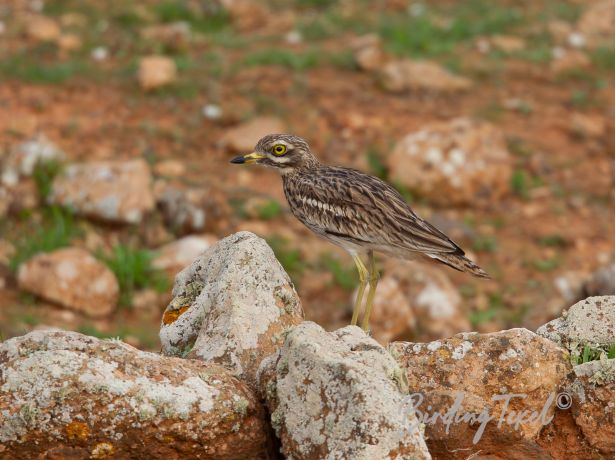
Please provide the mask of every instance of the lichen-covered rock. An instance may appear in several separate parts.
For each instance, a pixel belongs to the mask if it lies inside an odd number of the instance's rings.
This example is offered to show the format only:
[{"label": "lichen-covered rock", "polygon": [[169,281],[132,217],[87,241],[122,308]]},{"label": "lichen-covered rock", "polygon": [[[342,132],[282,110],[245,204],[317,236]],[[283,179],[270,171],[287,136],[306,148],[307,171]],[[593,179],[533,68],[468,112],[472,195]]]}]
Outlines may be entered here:
[{"label": "lichen-covered rock", "polygon": [[43,253],[35,256],[21,265],[19,269],[17,279],[20,288],[30,292],[50,301],[80,312],[91,317],[103,317],[112,313],[116,306],[119,294],[119,288],[117,280],[111,270],[85,250],[80,248],[66,248],[47,253]]},{"label": "lichen-covered rock", "polygon": [[169,243],[159,248],[156,256],[152,262],[153,266],[158,269],[163,270],[172,277],[189,265],[201,254],[214,244],[218,239],[212,235],[201,236],[191,235]]},{"label": "lichen-covered rock", "polygon": [[576,378],[570,387],[570,392],[573,396],[573,405],[572,409],[576,423],[580,428],[590,445],[599,450],[604,454],[615,454],[615,359],[607,359],[603,356],[603,359],[587,362],[574,367]]},{"label": "lichen-covered rock", "polygon": [[[448,339],[425,343],[393,343],[389,349],[406,373],[410,393],[414,394],[411,407],[426,414],[445,413],[456,406],[455,415],[473,414],[477,421],[472,424],[467,421],[445,424],[441,418],[426,422],[425,432],[431,453],[446,459],[467,458],[473,454],[496,455],[500,458],[542,458],[546,456],[536,440],[544,424],[551,420],[555,409],[555,394],[564,383],[571,369],[566,352],[552,342],[524,329],[514,329],[490,334],[462,333]],[[522,423],[515,427],[516,417],[523,412]],[[505,422],[498,424],[501,414],[505,413]]]},{"label": "lichen-covered rock", "polygon": [[2,184],[8,187],[15,186],[21,177],[31,177],[36,166],[42,163],[57,162],[62,161],[64,157],[64,153],[43,134],[39,134],[13,148],[7,157],[2,163]]},{"label": "lichen-covered rock", "polygon": [[167,357],[141,351],[116,340],[101,340],[72,332],[37,331],[3,342],[0,346],[0,442],[8,459],[42,458],[130,458],[134,459],[179,458],[235,459],[266,457],[266,424],[263,411],[252,392],[218,365]]},{"label": "lichen-covered rock", "polygon": [[407,59],[396,61],[391,61],[383,67],[380,75],[380,79],[383,87],[388,91],[393,92],[416,91],[447,92],[457,92],[469,89],[472,84],[470,79],[452,74],[437,63],[426,61],[415,61]]},{"label": "lichen-covered rock", "polygon": [[173,290],[173,299],[163,314],[160,337],[164,354],[212,361],[224,365],[251,383],[255,383],[255,374],[262,360],[280,347],[288,330],[303,320],[303,312],[300,301],[290,279],[264,240],[249,232],[239,232],[222,240],[199,257],[188,267],[177,275]]},{"label": "lichen-covered rock", "polygon": [[305,322],[290,331],[273,367],[275,371],[266,373],[260,382],[266,386],[267,403],[272,413],[272,424],[282,443],[282,449],[287,458],[314,459],[318,458],[367,460],[378,459],[431,459],[415,419],[407,416],[401,409],[406,388],[402,372],[391,356],[376,342],[354,325],[329,333],[315,323]]},{"label": "lichen-covered rock", "polygon": [[576,303],[566,312],[561,316],[538,328],[537,333],[563,346],[569,346],[575,344],[592,344],[604,346],[609,346],[615,343],[615,296],[596,296],[587,298]]},{"label": "lichen-covered rock", "polygon": [[509,191],[512,168],[512,161],[502,132],[490,123],[463,118],[458,118],[448,122],[436,122],[416,132],[409,134],[398,142],[388,160],[392,180],[427,197],[434,203],[443,205],[486,204],[501,197]]},{"label": "lichen-covered rock", "polygon": [[69,165],[54,181],[49,199],[51,203],[65,206],[78,214],[107,221],[125,223],[140,223],[145,214],[154,208],[154,198],[151,188],[151,173],[146,162],[140,159],[127,161],[104,161]]}]

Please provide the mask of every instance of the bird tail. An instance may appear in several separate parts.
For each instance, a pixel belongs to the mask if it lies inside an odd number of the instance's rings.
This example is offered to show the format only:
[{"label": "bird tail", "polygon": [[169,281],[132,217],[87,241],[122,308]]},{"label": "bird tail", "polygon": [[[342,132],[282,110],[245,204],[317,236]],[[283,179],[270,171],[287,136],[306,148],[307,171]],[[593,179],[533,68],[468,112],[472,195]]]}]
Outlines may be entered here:
[{"label": "bird tail", "polygon": [[476,277],[489,279],[490,277],[483,269],[469,259],[461,252],[454,253],[429,255],[430,257],[459,271],[469,273]]}]

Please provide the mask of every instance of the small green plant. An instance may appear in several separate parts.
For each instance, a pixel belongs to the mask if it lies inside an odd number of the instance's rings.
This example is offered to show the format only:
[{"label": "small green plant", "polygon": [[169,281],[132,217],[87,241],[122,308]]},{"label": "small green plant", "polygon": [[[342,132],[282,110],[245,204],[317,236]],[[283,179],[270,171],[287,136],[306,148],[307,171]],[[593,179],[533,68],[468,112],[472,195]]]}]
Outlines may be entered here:
[{"label": "small green plant", "polygon": [[531,264],[533,268],[539,271],[543,272],[547,272],[552,271],[556,269],[560,266],[560,261],[559,257],[555,256],[556,257],[552,257],[544,259],[539,259],[533,260]]},{"label": "small green plant", "polygon": [[495,319],[503,308],[503,300],[499,294],[491,294],[489,298],[489,304],[487,308],[483,310],[474,311],[470,313],[469,319],[473,327],[476,327],[481,324],[486,323]]},{"label": "small green plant", "polygon": [[566,240],[561,235],[557,234],[551,234],[553,235],[548,235],[540,237],[538,241],[539,245],[547,247],[564,248],[567,244]]},{"label": "small green plant", "polygon": [[607,358],[610,359],[615,359],[615,344],[613,344],[609,349],[607,354]]},{"label": "small green plant", "polygon": [[69,246],[74,239],[80,236],[81,232],[72,215],[66,209],[56,206],[53,206],[43,209],[43,214],[42,223],[26,233],[15,245],[16,249],[14,254],[9,263],[10,269],[15,272],[21,264],[35,255],[39,253],[50,252],[60,248]]},{"label": "small green plant", "polygon": [[498,245],[497,240],[495,236],[489,235],[484,236],[478,236],[473,240],[473,246],[474,250],[481,252],[496,252]]},{"label": "small green plant", "polygon": [[570,346],[570,357],[573,365],[577,365],[606,358],[607,359],[615,359],[615,344],[605,346],[597,345],[572,343]]},{"label": "small green plant", "polygon": [[317,66],[321,63],[321,54],[317,49],[312,49],[299,53],[293,51],[280,48],[271,48],[271,49],[259,51],[248,55],[244,60],[245,64],[251,66],[259,66],[263,65],[282,66],[297,71],[304,71]]},{"label": "small green plant", "polygon": [[281,215],[283,210],[282,205],[277,201],[272,199],[267,201],[258,207],[257,212],[259,218],[263,220],[271,220],[276,218]]},{"label": "small green plant", "polygon": [[388,173],[388,169],[382,159],[382,157],[378,150],[374,148],[370,148],[367,152],[367,161],[370,168],[372,174],[382,179],[386,178]]},{"label": "small green plant", "polygon": [[113,252],[109,255],[99,254],[99,258],[112,270],[116,277],[120,287],[120,305],[129,307],[132,303],[132,296],[136,290],[146,288],[152,288],[160,292],[164,292],[168,287],[169,281],[164,272],[153,267],[152,262],[154,254],[149,250],[134,248],[121,244],[114,248]]},{"label": "small green plant", "polygon": [[59,161],[55,160],[38,162],[33,171],[33,178],[36,184],[39,196],[43,202],[45,202],[51,191],[52,184],[54,179],[61,171],[62,165]]},{"label": "small green plant", "polygon": [[529,199],[529,179],[527,174],[522,170],[515,170],[511,177],[511,188],[513,192],[521,198],[525,200]]},{"label": "small green plant", "polygon": [[357,276],[354,267],[345,267],[338,259],[333,257],[329,254],[322,255],[321,262],[322,266],[332,273],[335,281],[343,289],[351,291],[356,287],[357,281]]}]

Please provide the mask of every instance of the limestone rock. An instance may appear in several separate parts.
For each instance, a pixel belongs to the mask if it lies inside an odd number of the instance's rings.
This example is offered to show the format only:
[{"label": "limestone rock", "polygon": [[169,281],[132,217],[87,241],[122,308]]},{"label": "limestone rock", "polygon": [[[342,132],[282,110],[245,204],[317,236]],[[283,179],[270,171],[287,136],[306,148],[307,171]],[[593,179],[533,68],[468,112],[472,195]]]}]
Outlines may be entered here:
[{"label": "limestone rock", "polygon": [[20,288],[63,306],[80,312],[91,317],[103,317],[108,315],[115,309],[119,294],[119,288],[118,283],[113,273],[106,265],[96,259],[88,252],[79,248],[66,248],[47,253],[39,254],[22,264],[19,269],[17,279]]},{"label": "limestone rock", "polygon": [[143,352],[117,340],[101,340],[72,332],[37,331],[0,343],[0,444],[16,458],[203,458],[220,459],[243,458],[267,458],[266,445],[267,428],[262,409],[253,393],[220,366],[195,361],[164,357],[157,354]]},{"label": "limestone rock", "polygon": [[39,42],[52,42],[59,38],[61,31],[56,19],[41,15],[34,15],[29,17],[28,17],[25,23],[25,31],[28,37]]},{"label": "limestone rock", "polygon": [[470,88],[472,84],[469,79],[452,74],[438,64],[433,62],[425,61],[415,61],[404,59],[405,60],[393,61],[385,65],[380,74],[380,79],[383,87],[388,91],[393,92],[416,91],[451,92],[457,92],[466,90]]},{"label": "limestone rock", "polygon": [[145,90],[152,90],[167,86],[175,82],[177,78],[177,68],[174,60],[165,56],[147,56],[140,59],[138,71],[138,78],[140,86]]},{"label": "limestone rock", "polygon": [[401,459],[427,459],[431,458],[414,417],[407,418],[401,409],[405,388],[398,365],[384,349],[354,325],[329,333],[313,322],[304,322],[289,333],[275,365],[275,378],[268,382],[267,400],[272,416],[272,424],[282,443],[283,452],[287,458],[304,458]]},{"label": "limestone rock", "polygon": [[77,35],[73,34],[62,34],[58,39],[58,45],[60,49],[66,52],[71,52],[76,51],[82,48],[83,44],[82,40]]},{"label": "limestone rock", "polygon": [[147,164],[143,159],[124,161],[108,161],[92,162],[69,165],[54,181],[49,199],[52,203],[62,205],[72,210],[78,214],[97,219],[114,222],[135,224],[140,223],[146,213],[154,209],[154,198],[151,188],[151,174]]},{"label": "limestone rock", "polygon": [[[270,19],[272,14],[263,3],[255,0],[220,0],[220,3],[230,16],[234,26],[239,30],[244,31],[249,31],[260,28],[268,24],[268,20]],[[276,12],[280,17],[284,17],[284,11],[278,9]],[[282,30],[284,29],[281,24]]]},{"label": "limestone rock", "polygon": [[201,254],[210,247],[217,241],[216,237],[211,235],[205,236],[194,236],[187,236],[172,242],[158,249],[157,254],[152,263],[155,268],[163,270],[172,277],[189,265]]},{"label": "limestone rock", "polygon": [[491,37],[490,37],[489,41],[494,48],[502,51],[507,53],[511,53],[523,50],[526,46],[525,42],[522,38],[514,36],[504,35],[496,35]]},{"label": "limestone rock", "polygon": [[264,240],[248,232],[240,232],[223,239],[195,260],[192,264],[177,275],[173,290],[173,299],[164,313],[160,332],[163,353],[167,355],[184,355],[188,357],[222,364],[251,383],[255,383],[255,374],[262,360],[280,347],[288,330],[303,320],[303,313],[299,299],[291,281]]},{"label": "limestone rock", "polygon": [[158,207],[163,217],[165,224],[177,234],[183,235],[196,232],[226,229],[231,211],[226,195],[219,189],[215,187],[186,187],[178,183],[159,182],[155,184],[154,191]]},{"label": "limestone rock", "polygon": [[256,143],[264,136],[268,134],[285,132],[285,125],[280,119],[272,117],[258,117],[232,128],[222,137],[222,142],[229,150],[240,153],[248,153],[252,152]]},{"label": "limestone rock", "polygon": [[582,344],[593,344],[607,346],[615,343],[615,296],[596,296],[587,298],[573,305],[566,314],[538,328],[537,333],[563,346],[569,345],[573,343]]},{"label": "limestone rock", "polygon": [[354,60],[360,69],[368,71],[373,71],[379,69],[384,62],[385,58],[380,37],[376,34],[368,34],[356,38],[350,44],[353,52]]},{"label": "limestone rock", "polygon": [[591,446],[599,450],[602,454],[611,455],[615,453],[615,423],[613,422],[615,415],[615,359],[604,359],[596,361],[591,361],[574,367],[576,379],[570,387],[570,393],[574,395],[572,411],[576,422]]},{"label": "limestone rock", "polygon": [[595,47],[603,45],[607,45],[612,42],[615,37],[615,0],[602,0],[604,1],[593,2],[585,11],[579,20],[577,27],[578,31],[585,36],[589,46]]},{"label": "limestone rock", "polygon": [[9,187],[15,186],[21,177],[31,177],[36,166],[40,163],[58,162],[64,160],[64,153],[42,133],[14,147],[6,159],[2,163],[2,184]]},{"label": "limestone rock", "polygon": [[512,161],[502,132],[490,123],[463,118],[458,118],[448,122],[438,122],[429,125],[419,131],[409,134],[398,142],[388,160],[388,165],[392,180],[427,197],[434,203],[444,205],[480,204],[496,200],[508,192],[512,170]]},{"label": "limestone rock", "polygon": [[[388,348],[406,373],[412,400],[410,407],[418,411],[446,413],[451,407],[457,407],[455,414],[484,414],[484,432],[480,430],[481,422],[470,424],[466,422],[452,423],[448,430],[441,418],[426,424],[425,431],[431,453],[442,458],[465,459],[480,452],[482,456],[492,455],[501,458],[545,458],[545,453],[536,441],[544,423],[550,420],[555,410],[555,395],[571,369],[567,353],[552,342],[524,329],[513,329],[489,334],[463,333],[448,339],[425,343],[394,343]],[[516,430],[513,412],[528,411]],[[507,399],[495,400],[493,395],[523,395]],[[505,421],[498,428],[498,422],[503,411],[506,415]],[[538,414],[534,419],[528,417],[531,413]],[[490,422],[486,416],[495,417]],[[473,444],[475,436],[478,442]]]}]

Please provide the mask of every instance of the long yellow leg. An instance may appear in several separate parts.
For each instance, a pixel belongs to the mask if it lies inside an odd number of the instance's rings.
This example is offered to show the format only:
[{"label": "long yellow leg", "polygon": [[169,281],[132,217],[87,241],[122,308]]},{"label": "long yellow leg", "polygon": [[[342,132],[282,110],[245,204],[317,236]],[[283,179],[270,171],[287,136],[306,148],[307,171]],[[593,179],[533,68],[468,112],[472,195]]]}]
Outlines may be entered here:
[{"label": "long yellow leg", "polygon": [[374,251],[369,251],[369,282],[370,288],[367,299],[366,304],[365,312],[362,323],[362,329],[367,332],[369,329],[369,318],[371,313],[372,307],[377,285],[379,280],[379,274],[376,268],[375,258],[373,252]]},{"label": "long yellow leg", "polygon": [[357,268],[358,273],[360,282],[354,307],[352,316],[351,325],[356,325],[361,307],[364,293],[368,280],[368,271],[364,264],[358,255],[353,255],[353,260]]}]

